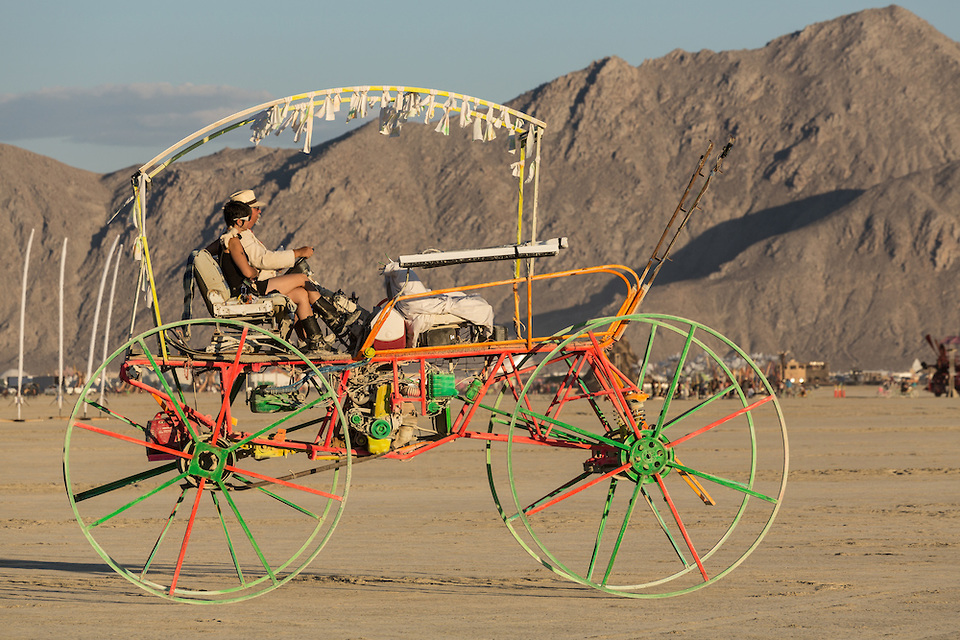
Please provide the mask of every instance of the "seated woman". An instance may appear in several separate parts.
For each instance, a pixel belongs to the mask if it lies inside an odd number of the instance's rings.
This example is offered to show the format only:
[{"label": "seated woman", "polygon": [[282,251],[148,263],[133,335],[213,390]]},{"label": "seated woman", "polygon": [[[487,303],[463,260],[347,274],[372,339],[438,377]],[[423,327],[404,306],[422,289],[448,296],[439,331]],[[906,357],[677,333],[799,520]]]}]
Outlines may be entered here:
[{"label": "seated woman", "polygon": [[233,194],[223,208],[224,218],[229,230],[220,237],[221,254],[231,258],[220,262],[233,295],[238,294],[244,278],[254,281],[258,294],[262,295],[275,291],[289,297],[296,305],[297,324],[295,325],[298,335],[307,343],[309,350],[320,350],[328,345],[317,321],[318,316],[352,352],[357,345],[369,313],[357,305],[355,299],[348,299],[341,290],[334,293],[319,286],[306,273],[293,273],[279,274],[279,270],[292,268],[299,258],[310,258],[313,254],[313,247],[306,246],[291,250],[269,251],[254,235],[252,228],[258,221],[263,207],[252,190],[243,190]]},{"label": "seated woman", "polygon": [[238,294],[244,277],[254,282],[258,295],[276,292],[286,295],[296,304],[297,322],[295,326],[298,335],[312,352],[325,347],[322,331],[311,305],[320,299],[320,292],[309,282],[307,274],[295,273],[280,275],[277,270],[291,268],[299,257],[308,258],[313,255],[313,248],[308,246],[282,251],[269,251],[254,235],[252,228],[258,222],[263,204],[257,201],[252,191],[246,190],[235,193],[223,208],[223,215],[229,230],[220,238],[224,256],[229,255],[231,261],[223,261],[224,275],[231,287],[232,293]]}]

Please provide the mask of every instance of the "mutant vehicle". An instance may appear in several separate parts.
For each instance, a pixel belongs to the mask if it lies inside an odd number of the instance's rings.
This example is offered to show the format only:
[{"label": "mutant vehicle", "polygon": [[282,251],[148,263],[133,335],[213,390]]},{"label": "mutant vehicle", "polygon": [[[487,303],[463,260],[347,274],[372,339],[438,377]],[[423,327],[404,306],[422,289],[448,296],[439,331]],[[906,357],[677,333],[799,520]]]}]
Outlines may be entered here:
[{"label": "mutant vehicle", "polygon": [[[704,141],[705,150],[678,182],[679,199],[642,270],[610,263],[552,272],[534,267],[567,248],[567,238],[537,238],[541,150],[547,123],[511,107],[455,92],[387,85],[344,87],[289,96],[238,112],[190,135],[142,165],[133,177],[129,207],[143,308],[135,302],[129,340],[104,360],[87,382],[68,421],[63,458],[65,488],[76,519],[90,544],[113,570],[148,593],[190,603],[232,602],[263,594],[292,580],[321,553],[346,511],[352,476],[362,463],[390,464],[437,452],[447,444],[473,440],[482,452],[496,514],[532,559],[564,579],[620,597],[653,598],[689,593],[724,578],[756,549],[769,530],[784,499],[789,455],[785,421],[774,390],[750,355],[718,332],[690,319],[639,311],[652,283],[733,148]],[[194,251],[186,279],[205,313],[164,321],[146,233],[150,222],[165,214],[149,207],[150,184],[173,163],[232,130],[250,131],[253,143],[287,130],[309,151],[314,122],[332,120],[342,111],[379,128],[385,142],[418,117],[442,135],[472,136],[480,144],[508,138],[510,184],[515,187],[517,235],[494,247],[455,247],[400,256],[380,268],[389,297],[369,310],[342,291],[329,291],[302,259],[292,268],[309,276],[323,296],[331,343],[310,352],[292,330],[291,300],[247,287],[232,291],[214,246]],[[617,291],[618,309],[601,317],[574,318],[562,330],[537,333],[535,302],[547,293],[558,295],[580,278]],[[430,290],[420,278],[421,270],[474,263],[492,267],[499,261],[510,277]],[[131,402],[107,402],[93,392],[103,376],[116,376],[139,395]],[[498,291],[513,317],[497,319],[488,301]]]}]

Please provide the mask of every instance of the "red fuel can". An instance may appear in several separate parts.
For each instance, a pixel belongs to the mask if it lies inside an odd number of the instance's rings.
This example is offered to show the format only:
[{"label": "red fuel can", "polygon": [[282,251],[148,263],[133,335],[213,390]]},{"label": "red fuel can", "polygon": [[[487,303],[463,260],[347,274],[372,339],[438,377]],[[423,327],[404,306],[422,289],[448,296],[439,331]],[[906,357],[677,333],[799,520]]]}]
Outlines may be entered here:
[{"label": "red fuel can", "polygon": [[[147,443],[155,443],[169,448],[182,450],[185,433],[165,412],[159,412],[148,423],[146,434]],[[147,460],[154,461],[175,460],[178,456],[155,449],[147,448]]]}]

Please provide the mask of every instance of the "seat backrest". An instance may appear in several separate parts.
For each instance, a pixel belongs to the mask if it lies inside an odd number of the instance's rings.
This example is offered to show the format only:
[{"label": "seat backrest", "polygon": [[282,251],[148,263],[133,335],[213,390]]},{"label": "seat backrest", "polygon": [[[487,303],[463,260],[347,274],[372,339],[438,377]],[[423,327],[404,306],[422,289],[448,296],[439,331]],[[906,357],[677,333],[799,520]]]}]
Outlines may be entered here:
[{"label": "seat backrest", "polygon": [[204,249],[197,252],[193,265],[198,287],[211,316],[215,316],[213,306],[226,301],[231,297],[230,290],[219,264],[208,250]]}]

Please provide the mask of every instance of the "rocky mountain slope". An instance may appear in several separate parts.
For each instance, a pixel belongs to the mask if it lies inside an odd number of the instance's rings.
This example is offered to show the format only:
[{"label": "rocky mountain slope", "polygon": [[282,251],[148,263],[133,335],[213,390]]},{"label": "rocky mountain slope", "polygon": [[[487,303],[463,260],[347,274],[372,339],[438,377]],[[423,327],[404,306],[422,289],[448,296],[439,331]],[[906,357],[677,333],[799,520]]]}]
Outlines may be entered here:
[{"label": "rocky mountain slope", "polygon": [[[520,95],[510,104],[547,122],[540,195],[541,237],[569,236],[570,250],[538,263],[538,272],[609,263],[642,268],[709,138],[720,145],[734,135],[736,146],[650,294],[642,310],[684,315],[716,328],[747,349],[771,353],[789,349],[798,359],[826,359],[835,368],[901,368],[929,355],[922,336],[958,333],[955,286],[960,271],[960,148],[960,46],[905,9],[894,6],[845,16],[778,38],[759,50],[677,52],[636,66],[609,57]],[[149,239],[166,320],[180,317],[182,267],[189,252],[221,234],[220,205],[232,190],[252,187],[270,203],[257,234],[269,245],[315,243],[319,252],[310,262],[328,286],[354,290],[370,305],[382,298],[377,264],[404,253],[505,244],[516,240],[515,185],[502,139],[481,145],[459,130],[446,138],[410,122],[399,139],[388,139],[368,125],[303,154],[291,149],[241,148],[178,163],[157,177],[150,195]],[[2,255],[7,273],[20,274],[25,239],[35,227],[26,345],[31,367],[49,369],[57,359],[56,295],[61,244],[68,235],[67,363],[84,368],[105,253],[118,233],[128,249],[130,233],[124,219],[104,223],[128,195],[129,169],[100,177],[9,146],[0,146],[0,233],[12,242]],[[617,309],[619,291],[603,282],[574,280],[537,289],[538,334]],[[0,304],[0,370],[16,362],[20,277]],[[512,266],[501,264],[431,270],[421,274],[432,287],[510,277]],[[135,263],[126,257],[120,263],[113,343],[127,336],[136,275]],[[501,317],[509,313],[507,296],[489,293]],[[141,304],[140,328],[149,326]]]}]

